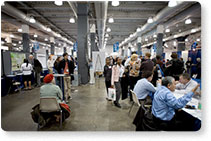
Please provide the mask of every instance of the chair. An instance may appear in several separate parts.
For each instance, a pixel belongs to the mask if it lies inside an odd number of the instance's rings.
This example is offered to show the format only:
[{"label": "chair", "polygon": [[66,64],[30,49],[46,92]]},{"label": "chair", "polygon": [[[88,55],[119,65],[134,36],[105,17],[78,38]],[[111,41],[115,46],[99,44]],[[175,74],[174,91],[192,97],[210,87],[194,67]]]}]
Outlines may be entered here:
[{"label": "chair", "polygon": [[[59,112],[60,112],[60,130],[62,127],[62,111],[58,102],[57,103],[57,99],[54,97],[43,97],[45,98],[40,98],[40,112],[43,113]],[[40,124],[39,126],[40,121],[40,117],[38,120],[38,131],[40,128]]]},{"label": "chair", "polygon": [[133,102],[129,111],[128,115],[129,115],[131,111],[133,106],[135,103],[140,107],[141,105],[134,91],[130,90],[132,95]]},{"label": "chair", "polygon": [[21,93],[21,86],[20,88],[21,83],[19,82],[15,82],[11,85],[16,86],[16,90],[20,92],[18,93]]}]

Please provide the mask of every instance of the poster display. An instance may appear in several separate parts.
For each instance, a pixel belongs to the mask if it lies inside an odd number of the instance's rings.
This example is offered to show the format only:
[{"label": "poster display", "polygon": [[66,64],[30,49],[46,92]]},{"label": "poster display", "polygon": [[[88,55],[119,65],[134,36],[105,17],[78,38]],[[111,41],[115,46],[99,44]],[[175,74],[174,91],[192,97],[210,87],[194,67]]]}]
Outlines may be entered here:
[{"label": "poster display", "polygon": [[98,71],[103,72],[104,71],[105,59],[105,52],[92,52],[92,61],[94,72]]},{"label": "poster display", "polygon": [[44,54],[37,54],[37,58],[40,62],[42,65],[43,69],[46,69],[47,67],[47,62],[46,55]]},{"label": "poster display", "polygon": [[23,61],[26,57],[25,53],[22,53],[12,52],[10,53],[12,65],[12,71],[17,71],[21,69],[21,65],[23,64]]}]

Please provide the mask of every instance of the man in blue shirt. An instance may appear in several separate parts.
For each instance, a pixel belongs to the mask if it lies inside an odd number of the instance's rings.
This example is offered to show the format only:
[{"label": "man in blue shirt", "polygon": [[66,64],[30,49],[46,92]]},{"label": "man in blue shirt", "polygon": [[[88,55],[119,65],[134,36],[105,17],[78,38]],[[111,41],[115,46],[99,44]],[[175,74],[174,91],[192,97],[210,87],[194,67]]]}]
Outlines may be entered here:
[{"label": "man in blue shirt", "polygon": [[[191,91],[180,98],[178,99],[174,96],[172,92],[174,92],[176,87],[176,83],[174,78],[170,76],[166,76],[162,81],[162,86],[158,88],[154,95],[154,97],[152,107],[152,112],[154,121],[159,129],[162,130],[184,130],[179,128],[181,127],[177,125],[179,119],[176,119],[175,112],[176,109],[180,109],[184,107],[191,99],[195,92],[198,87],[198,85]],[[182,121],[179,121],[180,123],[180,125],[182,125]],[[183,123],[186,124],[188,123]]]}]

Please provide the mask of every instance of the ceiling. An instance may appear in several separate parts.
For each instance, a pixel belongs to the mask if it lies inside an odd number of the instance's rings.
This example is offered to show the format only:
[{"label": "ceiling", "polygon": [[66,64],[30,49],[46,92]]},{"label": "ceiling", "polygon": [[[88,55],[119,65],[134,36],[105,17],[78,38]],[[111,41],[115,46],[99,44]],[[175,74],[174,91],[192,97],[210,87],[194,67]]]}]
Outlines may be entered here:
[{"label": "ceiling", "polygon": [[[112,45],[117,42],[122,42],[133,33],[135,33],[137,28],[142,27],[146,24],[149,17],[154,17],[161,11],[168,6],[168,2],[156,1],[121,1],[119,6],[115,7],[111,5],[111,2],[108,2],[107,11],[107,19],[105,24],[105,28],[110,27],[112,32],[108,32],[109,36],[108,38],[107,45]],[[47,2],[49,1],[27,1],[29,2],[23,1],[25,2],[6,2],[11,5],[25,14],[29,16],[34,16],[35,19],[45,26],[51,28],[55,32],[73,42],[77,41],[77,19],[75,24],[71,24],[69,21],[70,18],[75,16],[73,10],[68,2],[63,2],[62,6],[55,5],[53,1]],[[171,32],[169,33],[165,33],[164,38],[196,27],[201,27],[201,8],[191,11],[191,14],[187,14],[183,19],[178,17],[186,10],[196,4],[196,2],[187,2],[185,6],[177,10],[171,15],[164,19],[163,18],[162,24],[168,25],[164,27],[170,28]],[[1,23],[2,23],[1,31],[7,33],[11,33],[21,37],[21,33],[16,32],[19,27],[20,29],[24,21],[16,18],[9,14],[3,10],[2,13]],[[30,24],[30,38],[34,39],[33,35],[38,33],[38,38],[35,39],[45,43],[44,38],[49,38],[52,34],[44,32],[40,29]],[[96,11],[95,6],[96,2],[87,2],[89,7],[89,24],[97,24],[96,20],[101,20],[96,18],[96,13],[101,11]],[[148,42],[143,41],[143,45],[144,44],[155,40],[151,37],[155,34],[152,32],[150,35],[150,31],[155,30],[156,26],[141,35],[148,35],[144,38],[148,38]],[[184,19],[191,18],[192,22],[190,25],[184,25]],[[108,17],[114,17],[114,23],[108,23]],[[78,2],[71,2],[72,6],[77,10],[77,6]],[[61,39],[56,37],[56,41],[62,41]],[[98,28],[96,28],[96,33],[99,34]],[[171,22],[171,24],[167,24],[165,23]],[[136,39],[132,40],[135,41]]]}]

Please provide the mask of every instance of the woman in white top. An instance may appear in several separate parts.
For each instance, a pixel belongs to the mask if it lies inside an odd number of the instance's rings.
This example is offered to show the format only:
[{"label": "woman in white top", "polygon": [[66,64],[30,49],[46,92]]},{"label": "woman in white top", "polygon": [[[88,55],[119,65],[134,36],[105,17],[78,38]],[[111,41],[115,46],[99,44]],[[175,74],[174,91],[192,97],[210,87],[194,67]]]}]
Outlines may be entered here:
[{"label": "woman in white top", "polygon": [[[21,66],[21,70],[23,73],[23,79],[25,87],[25,89],[31,89],[31,75],[33,68],[31,64],[29,63],[27,59],[24,59],[24,62]],[[29,83],[29,87],[27,87],[27,81]]]},{"label": "woman in white top", "polygon": [[49,74],[53,74],[53,67],[54,63],[53,65],[52,55],[51,54],[48,58],[47,62],[47,66],[48,68]]}]

